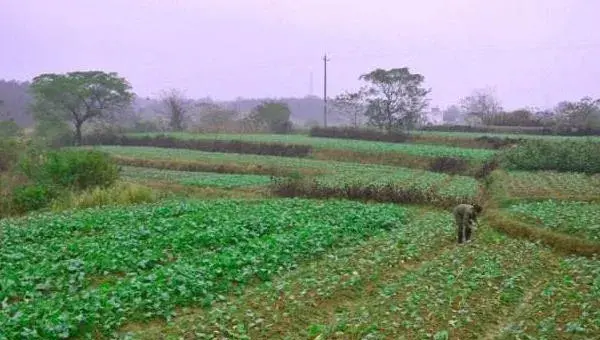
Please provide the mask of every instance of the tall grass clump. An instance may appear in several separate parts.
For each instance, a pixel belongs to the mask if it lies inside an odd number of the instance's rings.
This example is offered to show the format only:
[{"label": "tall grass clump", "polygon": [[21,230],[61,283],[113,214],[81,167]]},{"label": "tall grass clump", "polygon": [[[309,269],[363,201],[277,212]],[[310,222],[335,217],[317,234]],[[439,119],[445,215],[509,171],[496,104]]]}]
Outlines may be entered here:
[{"label": "tall grass clump", "polygon": [[515,170],[534,171],[547,170],[551,170],[563,172],[573,172],[596,173],[600,173],[600,142],[587,139],[585,140],[569,140],[561,141],[531,140],[525,141],[518,146],[504,151],[501,155],[502,162],[505,168]]},{"label": "tall grass clump", "polygon": [[80,209],[99,206],[114,205],[130,205],[155,202],[161,198],[151,188],[141,185],[133,183],[126,183],[120,182],[113,186],[105,188],[97,187],[80,192],[70,192],[52,202],[51,207],[52,211],[59,211],[78,208]]}]

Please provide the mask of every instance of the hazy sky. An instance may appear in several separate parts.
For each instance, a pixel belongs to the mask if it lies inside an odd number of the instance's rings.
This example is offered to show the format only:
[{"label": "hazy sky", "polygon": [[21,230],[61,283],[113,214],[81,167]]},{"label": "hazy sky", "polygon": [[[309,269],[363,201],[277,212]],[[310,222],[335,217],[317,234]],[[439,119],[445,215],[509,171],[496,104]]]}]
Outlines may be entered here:
[{"label": "hazy sky", "polygon": [[425,76],[427,86],[432,88],[432,104],[445,106],[456,102],[476,88],[492,87],[506,108],[530,105],[547,106],[564,99],[576,100],[586,95],[600,98],[600,0],[367,0],[73,0],[0,0],[0,78],[27,80],[40,73],[93,69],[117,72],[129,79],[138,94],[149,97],[170,86],[182,89],[191,97],[211,96],[216,99],[232,99],[236,97],[297,96],[309,95],[311,70],[313,74],[313,94],[322,96],[323,82],[322,56],[326,51],[331,59],[328,65],[328,92],[332,95],[359,87],[358,76],[375,68],[407,67]]}]

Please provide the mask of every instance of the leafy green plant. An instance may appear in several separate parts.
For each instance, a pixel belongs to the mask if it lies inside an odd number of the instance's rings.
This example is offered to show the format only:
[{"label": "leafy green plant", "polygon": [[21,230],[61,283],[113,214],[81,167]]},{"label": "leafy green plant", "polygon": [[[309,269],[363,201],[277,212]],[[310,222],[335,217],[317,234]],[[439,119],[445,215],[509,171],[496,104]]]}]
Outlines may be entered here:
[{"label": "leafy green plant", "polygon": [[408,218],[406,209],[395,205],[367,205],[354,202],[321,202],[293,199],[250,202],[227,200],[176,202],[123,208],[91,209],[61,214],[45,214],[22,219],[0,220],[0,256],[4,264],[0,269],[0,301],[4,302],[0,314],[0,328],[8,338],[36,335],[45,339],[90,335],[96,332],[108,335],[129,318],[172,317],[174,307],[188,305],[207,305],[256,278],[267,280],[277,274],[293,269],[299,262],[324,253],[334,246],[348,246],[389,228],[403,225]]},{"label": "leafy green plant", "polygon": [[508,211],[514,215],[537,224],[543,227],[568,234],[585,238],[591,240],[600,242],[600,204],[585,202],[546,200],[547,201],[518,203],[507,208]]},{"label": "leafy green plant", "polygon": [[583,139],[579,140],[550,141],[546,140],[528,140],[523,142],[517,147],[509,149],[503,152],[501,157],[503,165],[508,169],[515,170],[524,170],[528,171],[537,170],[554,170],[564,172],[573,172],[596,173],[600,173],[600,142],[590,139]]},{"label": "leafy green plant", "polygon": [[159,180],[179,183],[180,184],[194,186],[204,186],[224,188],[232,188],[264,185],[270,183],[270,176],[262,175],[236,174],[224,174],[205,172],[199,172],[163,170],[148,168],[123,166],[121,175],[126,178],[138,179]]},{"label": "leafy green plant", "polygon": [[64,150],[60,149],[46,152],[36,153],[25,159],[21,164],[21,169],[32,181],[52,187],[82,190],[95,187],[106,187],[112,185],[118,179],[119,173],[119,169],[110,156],[102,152],[91,150],[76,150],[70,149]]},{"label": "leafy green plant", "polygon": [[29,184],[16,187],[12,193],[12,208],[15,212],[20,213],[37,210],[46,207],[54,197],[55,193],[47,187],[41,184]]}]

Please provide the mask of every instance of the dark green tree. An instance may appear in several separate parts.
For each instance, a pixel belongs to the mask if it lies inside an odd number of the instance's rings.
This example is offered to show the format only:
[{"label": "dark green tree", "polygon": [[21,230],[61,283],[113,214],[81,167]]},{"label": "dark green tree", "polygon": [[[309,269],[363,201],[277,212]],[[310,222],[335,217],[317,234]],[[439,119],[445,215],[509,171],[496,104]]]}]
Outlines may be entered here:
[{"label": "dark green tree", "polygon": [[420,74],[410,72],[407,67],[386,70],[379,68],[369,73],[361,75],[359,79],[367,82],[368,85],[363,93],[366,99],[367,109],[365,113],[369,120],[369,124],[385,129],[389,131],[397,128],[412,129],[421,119],[425,109],[428,105],[427,95],[432,91],[423,87],[424,77]]},{"label": "dark green tree", "polygon": [[290,131],[292,126],[290,119],[291,111],[286,103],[273,101],[268,101],[262,103],[253,109],[249,117],[250,121],[259,126],[265,126],[269,131],[279,133],[286,133]]},{"label": "dark green tree", "polygon": [[34,78],[31,87],[34,98],[34,112],[37,120],[53,120],[57,119],[71,122],[75,130],[75,141],[78,146],[82,141],[82,127],[86,122],[108,118],[123,110],[131,104],[134,95],[131,91],[131,86],[127,81],[114,72],[108,73],[100,71],[77,71],[64,74],[56,74],[52,73],[42,74]]}]

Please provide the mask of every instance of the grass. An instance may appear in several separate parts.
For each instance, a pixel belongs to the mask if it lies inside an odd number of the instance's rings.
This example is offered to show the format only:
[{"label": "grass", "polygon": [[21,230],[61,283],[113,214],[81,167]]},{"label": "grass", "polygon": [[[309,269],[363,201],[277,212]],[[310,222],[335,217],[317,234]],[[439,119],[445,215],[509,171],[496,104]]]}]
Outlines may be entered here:
[{"label": "grass", "polygon": [[148,168],[123,166],[121,175],[126,178],[139,180],[162,181],[172,182],[184,185],[204,187],[213,187],[229,189],[234,188],[263,186],[270,183],[270,176],[260,175],[236,174],[224,174],[205,172],[191,172],[185,171],[163,170]]},{"label": "grass", "polygon": [[[264,134],[203,134],[181,133],[169,133],[170,136],[185,139],[238,140],[257,142],[274,142],[294,144],[310,145],[317,150],[329,149],[346,150],[371,153],[397,153],[423,157],[454,157],[465,158],[476,161],[483,161],[488,159],[496,153],[492,150],[460,148],[441,145],[435,145],[404,143],[390,143],[374,141],[353,140],[312,137],[305,135],[286,135]],[[130,134],[133,136],[151,136],[159,134]]]},{"label": "grass", "polygon": [[277,274],[294,268],[298,263],[324,253],[332,247],[347,246],[387,230],[401,228],[409,218],[408,209],[392,205],[365,205],[354,202],[319,202],[294,199],[248,202],[232,200],[217,200],[173,203],[123,208],[81,210],[77,212],[31,216],[25,219],[0,221],[1,238],[0,297],[4,307],[0,310],[0,328],[8,338],[37,335],[47,339],[95,333],[108,336],[126,320],[142,320],[154,317],[170,317],[175,307],[192,304],[207,305],[224,298],[220,295],[240,288],[253,279],[268,280]]},{"label": "grass", "polygon": [[525,202],[514,204],[506,209],[508,212],[517,217],[541,227],[547,228],[557,232],[579,237],[600,243],[600,204],[585,202],[580,202],[547,200],[539,202]]},{"label": "grass", "polygon": [[93,207],[112,205],[133,205],[143,203],[155,202],[161,199],[161,195],[155,192],[148,187],[140,184],[123,182],[119,182],[114,185],[107,188],[102,188],[98,187],[77,193],[69,192],[65,192],[51,203],[51,210],[56,211],[60,211],[74,209],[81,209]]}]

